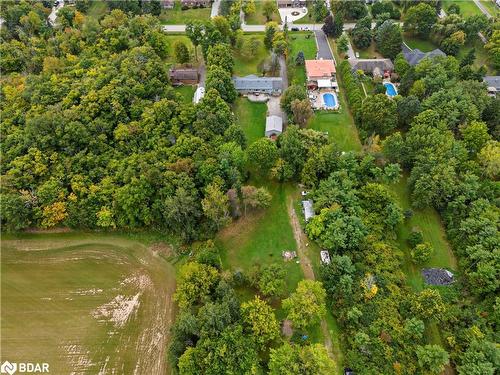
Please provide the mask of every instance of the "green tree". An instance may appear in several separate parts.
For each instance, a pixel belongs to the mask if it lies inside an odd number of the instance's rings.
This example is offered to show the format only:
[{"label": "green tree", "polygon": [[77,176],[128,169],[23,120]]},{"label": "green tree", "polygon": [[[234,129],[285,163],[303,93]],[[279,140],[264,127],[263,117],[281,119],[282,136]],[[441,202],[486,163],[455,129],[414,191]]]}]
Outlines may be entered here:
[{"label": "green tree", "polygon": [[174,300],[178,303],[180,308],[184,309],[189,307],[198,302],[203,298],[208,295],[218,279],[218,271],[213,267],[195,262],[189,262],[181,266],[177,279],[177,287],[174,296]]},{"label": "green tree", "polygon": [[312,117],[313,113],[309,100],[307,99],[302,100],[294,99],[291,103],[291,108],[293,115],[293,122],[301,127],[305,127],[309,119]]},{"label": "green tree", "polygon": [[212,66],[210,70],[208,71],[206,79],[206,90],[216,89],[221,98],[227,102],[232,103],[236,99],[237,95],[231,75],[228,71],[223,68],[216,66]]},{"label": "green tree", "polygon": [[466,148],[470,155],[474,156],[492,139],[488,132],[488,128],[486,124],[482,122],[476,121],[472,121],[471,123],[465,126],[460,128],[460,132]]},{"label": "green tree", "polygon": [[247,158],[250,164],[255,170],[259,170],[263,175],[267,175],[276,162],[278,157],[278,150],[276,146],[276,143],[267,138],[261,138],[256,141],[252,143],[249,147],[247,151]]},{"label": "green tree", "polygon": [[345,54],[348,51],[349,47],[349,40],[346,34],[343,34],[338,38],[337,43],[337,52],[341,55]]},{"label": "green tree", "polygon": [[265,31],[264,44],[269,51],[273,46],[273,42],[275,34],[279,31],[278,24],[275,22],[267,22],[265,26]]},{"label": "green tree", "polygon": [[266,18],[267,21],[270,21],[273,15],[273,14],[277,12],[277,7],[276,2],[275,2],[271,0],[265,0],[263,4],[262,9],[263,14]]},{"label": "green tree", "polygon": [[207,67],[209,71],[214,68],[220,68],[232,75],[234,66],[234,62],[232,53],[229,46],[225,44],[219,44],[209,47],[208,51],[207,62]]},{"label": "green tree", "polygon": [[403,26],[405,31],[413,33],[425,39],[429,34],[433,25],[437,22],[437,14],[436,9],[425,3],[420,3],[417,5],[413,6],[408,9],[404,17],[404,24]]},{"label": "green tree", "polygon": [[229,201],[227,196],[222,189],[221,181],[207,185],[205,196],[201,202],[202,207],[204,214],[210,221],[215,231],[217,231],[226,226],[231,222],[229,207]]},{"label": "green tree", "polygon": [[281,107],[289,116],[293,116],[292,105],[293,100],[299,100],[299,101],[307,99],[307,95],[306,90],[302,87],[298,85],[290,85],[284,92],[282,96],[280,101]]},{"label": "green tree", "polygon": [[403,40],[401,31],[400,26],[396,24],[389,20],[383,23],[376,31],[376,34],[375,38],[377,50],[380,51],[383,56],[388,58],[393,59],[401,52],[401,45]]},{"label": "green tree", "polygon": [[196,20],[194,21],[188,21],[186,25],[186,34],[193,44],[194,46],[195,58],[197,61],[197,47],[202,43],[204,36],[204,29],[203,25],[200,21]]},{"label": "green tree", "polygon": [[396,103],[384,94],[376,94],[378,95],[369,96],[363,103],[361,110],[361,121],[360,126],[362,131],[361,133],[364,139],[365,138],[372,134],[387,135],[397,126],[397,107]]},{"label": "green tree", "polygon": [[445,365],[447,365],[449,361],[449,356],[447,352],[440,346],[436,345],[427,345],[423,346],[417,346],[416,351],[417,359],[419,367],[424,371],[424,374],[432,375],[436,375],[441,373],[444,369]]},{"label": "green tree", "polygon": [[315,344],[304,346],[299,346],[285,342],[282,346],[275,349],[271,349],[269,364],[269,375],[291,375],[295,374],[308,375],[326,375],[335,373],[335,363],[330,358],[326,349],[322,344]]},{"label": "green tree", "polygon": [[483,169],[485,175],[493,179],[497,179],[500,175],[500,143],[496,141],[492,140],[487,143],[481,150],[478,155],[478,160]]},{"label": "green tree", "polygon": [[432,289],[424,289],[419,293],[414,296],[413,301],[412,310],[416,316],[424,320],[440,320],[445,312],[446,308],[443,302],[440,294],[438,290]]},{"label": "green tree", "polygon": [[280,296],[284,292],[286,285],[285,281],[286,273],[283,267],[276,263],[272,263],[265,266],[258,272],[256,284],[259,289],[264,296],[273,297]]},{"label": "green tree", "polygon": [[282,305],[287,314],[287,319],[291,320],[295,328],[302,329],[319,323],[326,313],[326,308],[325,303],[326,293],[321,282],[310,280],[303,280],[298,283],[296,291],[290,295],[287,299],[283,300]]},{"label": "green tree", "polygon": [[431,257],[434,251],[431,245],[427,242],[423,243],[421,243],[416,245],[411,251],[411,256],[413,261],[418,264],[425,264]]},{"label": "green tree", "polygon": [[174,44],[174,52],[177,63],[184,64],[190,61],[190,57],[189,51],[185,43],[181,41],[176,41]]},{"label": "green tree", "polygon": [[395,58],[394,63],[394,68],[396,73],[401,77],[403,77],[409,69],[411,67],[402,53],[398,53]]},{"label": "green tree", "polygon": [[259,296],[256,296],[253,300],[246,302],[241,305],[241,309],[243,320],[248,327],[250,332],[254,337],[255,342],[261,346],[262,348],[270,342],[278,338],[279,336],[279,325],[272,308],[267,302],[261,300]]}]

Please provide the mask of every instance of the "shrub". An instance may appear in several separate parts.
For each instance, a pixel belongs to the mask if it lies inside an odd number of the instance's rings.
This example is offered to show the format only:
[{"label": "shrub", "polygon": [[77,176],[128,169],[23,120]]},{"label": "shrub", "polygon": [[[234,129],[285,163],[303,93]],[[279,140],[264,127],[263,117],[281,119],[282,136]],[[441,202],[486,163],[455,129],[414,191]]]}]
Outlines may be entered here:
[{"label": "shrub", "polygon": [[422,264],[428,261],[432,255],[433,251],[432,247],[429,243],[425,242],[426,243],[421,243],[415,246],[411,252],[411,256],[414,263],[418,264]]},{"label": "shrub", "polygon": [[423,236],[421,231],[419,230],[414,229],[408,238],[408,242],[411,248],[413,248],[415,247],[419,244],[423,243]]}]

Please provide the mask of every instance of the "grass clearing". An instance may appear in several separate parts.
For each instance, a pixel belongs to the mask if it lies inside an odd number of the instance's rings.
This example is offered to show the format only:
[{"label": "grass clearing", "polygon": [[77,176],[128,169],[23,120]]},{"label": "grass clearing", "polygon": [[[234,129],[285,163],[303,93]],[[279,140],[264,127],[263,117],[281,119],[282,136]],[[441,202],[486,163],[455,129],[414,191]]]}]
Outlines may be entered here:
[{"label": "grass clearing", "polygon": [[[397,230],[399,247],[405,253],[404,263],[408,277],[408,282],[414,290],[418,291],[423,289],[424,283],[419,269],[426,267],[441,267],[453,270],[458,270],[456,259],[447,240],[445,231],[438,212],[434,208],[418,209],[411,208],[410,191],[407,181],[407,176],[403,176],[397,184],[390,185],[389,187],[395,194],[399,203],[403,210],[412,209],[413,213],[412,217],[399,226]],[[432,257],[427,263],[421,266],[416,265],[411,261],[410,252],[410,247],[407,242],[407,239],[414,227],[420,229],[423,234],[424,241],[430,243],[434,250]]]},{"label": "grass clearing", "polygon": [[282,250],[296,250],[296,244],[287,211],[287,199],[295,187],[290,185],[256,179],[248,183],[258,186],[265,186],[273,196],[271,206],[265,210],[249,213],[220,232],[215,240],[221,249],[221,255],[224,267],[235,270],[240,269],[247,271],[255,264],[265,265],[272,263],[279,263],[287,270],[286,282],[288,294],[295,290],[298,282],[304,278],[300,266],[294,262],[284,262],[281,255]]},{"label": "grass clearing", "polygon": [[244,40],[249,40],[252,38],[256,38],[261,41],[261,45],[256,54],[251,57],[250,59],[242,55],[239,50],[234,50],[234,75],[245,76],[251,74],[255,74],[259,75],[259,65],[268,57],[269,53],[264,45],[264,34],[244,34],[243,37]]},{"label": "grass clearing", "polygon": [[293,61],[293,68],[291,72],[289,72],[290,76],[289,77],[290,84],[296,83],[294,84],[304,85],[306,81],[306,77],[305,66],[296,66],[295,61],[297,54],[301,51],[304,53],[305,59],[315,59],[317,51],[316,41],[313,32],[292,32],[289,37],[290,41],[290,57]]},{"label": "grass clearing", "polygon": [[464,17],[466,17],[476,15],[481,15],[482,13],[480,9],[477,6],[472,0],[467,1],[461,0],[443,0],[442,5],[442,7],[446,13],[450,5],[455,4],[459,6],[460,10],[460,15]]},{"label": "grass clearing", "polygon": [[406,34],[403,34],[403,39],[406,44],[411,48],[413,49],[417,48],[421,50],[423,52],[429,52],[439,47],[431,41],[429,40],[424,40],[419,38],[419,37],[412,35],[408,33],[404,33]]},{"label": "grass clearing", "polygon": [[338,113],[327,111],[316,111],[309,122],[308,127],[323,132],[328,132],[329,139],[335,143],[342,151],[361,151],[361,145],[356,128],[349,113],[346,103],[340,97],[341,108]]},{"label": "grass clearing", "polygon": [[168,372],[165,354],[167,343],[168,327],[173,317],[171,299],[175,286],[175,270],[165,259],[169,252],[169,246],[152,246],[147,238],[130,238],[124,234],[73,233],[8,235],[2,238],[1,270],[2,302],[1,338],[2,354],[11,361],[49,362],[51,373],[109,373],[113,372],[150,374]]},{"label": "grass clearing", "polygon": [[[263,13],[263,7],[264,1],[259,0],[254,2],[256,10],[255,13],[247,17],[245,17],[245,23],[249,25],[263,25],[267,23],[268,22],[266,18]],[[276,10],[273,14],[270,21],[275,21],[273,22],[281,23],[281,18],[279,12]]]},{"label": "grass clearing", "polygon": [[258,139],[263,138],[265,131],[265,123],[267,111],[267,103],[260,103],[250,102],[246,97],[238,97],[233,105],[233,111],[236,117],[236,123],[241,126],[247,139],[247,144],[249,145]]},{"label": "grass clearing", "polygon": [[180,1],[175,1],[174,8],[172,9],[163,9],[159,17],[161,24],[167,25],[184,24],[190,21],[200,20],[201,21],[207,21],[210,19],[211,9],[210,7],[202,8],[193,8],[182,10]]},{"label": "grass clearing", "polygon": [[377,51],[376,50],[376,45],[374,41],[372,41],[371,45],[366,49],[360,49],[355,46],[351,40],[351,44],[354,50],[354,51],[359,53],[360,58],[364,59],[383,58],[385,58]]},{"label": "grass clearing", "polygon": [[196,90],[196,86],[187,85],[184,85],[174,88],[176,92],[178,92],[182,97],[184,103],[191,103],[193,100],[194,93]]}]

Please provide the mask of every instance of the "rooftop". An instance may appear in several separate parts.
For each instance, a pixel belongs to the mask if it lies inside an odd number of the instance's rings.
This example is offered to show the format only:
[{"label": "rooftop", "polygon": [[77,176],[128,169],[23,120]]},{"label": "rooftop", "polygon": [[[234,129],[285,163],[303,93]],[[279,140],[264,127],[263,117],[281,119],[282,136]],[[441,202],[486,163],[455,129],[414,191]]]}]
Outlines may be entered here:
[{"label": "rooftop", "polygon": [[439,268],[430,268],[422,270],[422,274],[426,283],[430,285],[448,285],[454,282],[454,275],[449,271],[445,269]]},{"label": "rooftop", "polygon": [[333,60],[305,60],[305,65],[308,78],[309,77],[323,77],[328,78],[332,76],[336,71],[335,65]]},{"label": "rooftop", "polygon": [[429,52],[424,52],[416,48],[412,50],[404,44],[402,46],[403,54],[408,63],[413,66],[418,64],[422,59],[427,58],[432,58],[440,56],[447,56],[444,52],[439,49],[434,50]]},{"label": "rooftop", "polygon": [[281,134],[283,127],[283,122],[281,117],[276,115],[266,116],[266,125],[265,132],[280,132]]},{"label": "rooftop", "polygon": [[497,90],[495,91],[500,91],[500,76],[485,76],[483,80],[483,81],[487,84],[488,88],[494,88]]},{"label": "rooftop", "polygon": [[348,59],[349,62],[353,70],[363,70],[364,72],[368,72],[372,73],[376,70],[385,71],[391,71],[394,69],[394,65],[390,59]]},{"label": "rooftop", "polygon": [[233,82],[236,90],[251,91],[259,91],[263,90],[270,91],[277,91],[282,90],[283,85],[281,77],[259,77],[255,75],[250,75],[243,77],[233,77]]}]

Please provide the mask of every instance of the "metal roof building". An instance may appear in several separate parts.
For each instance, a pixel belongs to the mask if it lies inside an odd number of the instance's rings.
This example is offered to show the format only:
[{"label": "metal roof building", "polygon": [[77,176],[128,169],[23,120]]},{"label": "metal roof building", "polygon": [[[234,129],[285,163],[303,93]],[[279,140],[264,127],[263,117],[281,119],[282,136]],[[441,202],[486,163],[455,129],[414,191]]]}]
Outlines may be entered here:
[{"label": "metal roof building", "polygon": [[255,75],[249,75],[244,77],[233,77],[233,82],[236,90],[240,92],[248,92],[275,93],[280,93],[283,88],[283,83],[281,77],[259,77]]},{"label": "metal roof building", "polygon": [[266,116],[266,119],[265,136],[271,138],[276,137],[280,134],[282,133],[283,127],[283,121],[281,117],[276,115]]}]

